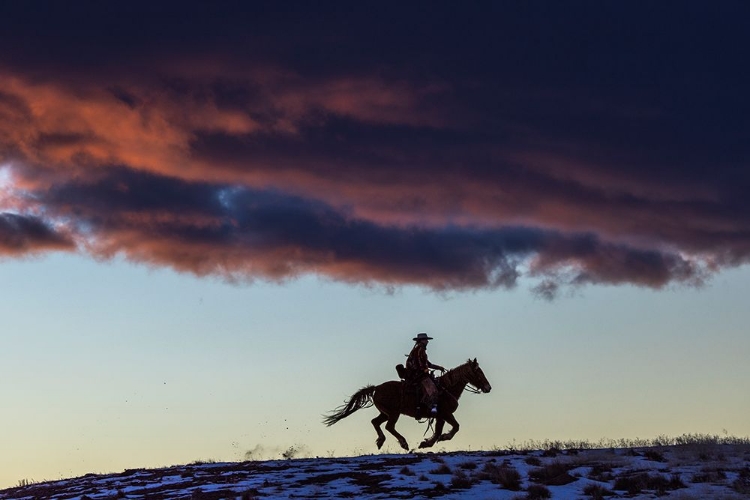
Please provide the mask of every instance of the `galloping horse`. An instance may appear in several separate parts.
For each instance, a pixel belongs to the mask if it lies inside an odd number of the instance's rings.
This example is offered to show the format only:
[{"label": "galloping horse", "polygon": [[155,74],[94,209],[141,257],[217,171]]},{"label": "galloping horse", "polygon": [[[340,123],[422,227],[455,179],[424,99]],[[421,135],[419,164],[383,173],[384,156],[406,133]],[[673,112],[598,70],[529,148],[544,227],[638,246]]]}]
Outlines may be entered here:
[{"label": "galloping horse", "polygon": [[[380,427],[385,421],[387,430],[398,439],[399,443],[404,450],[409,450],[408,444],[405,438],[395,430],[395,425],[401,414],[416,418],[422,417],[417,414],[418,395],[406,388],[406,382],[390,381],[376,386],[368,385],[357,392],[343,405],[337,408],[324,418],[324,423],[330,426],[360,409],[374,405],[381,413],[371,421],[378,435],[376,442],[378,448],[381,448],[386,438]],[[448,371],[437,379],[437,385],[442,388],[438,400],[438,412],[435,418],[435,434],[421,443],[418,448],[432,447],[437,441],[451,440],[460,428],[453,414],[458,406],[458,400],[468,384],[476,388],[477,392],[490,393],[491,386],[475,358],[459,366]],[[446,422],[452,426],[450,432],[442,435],[443,427]]]}]

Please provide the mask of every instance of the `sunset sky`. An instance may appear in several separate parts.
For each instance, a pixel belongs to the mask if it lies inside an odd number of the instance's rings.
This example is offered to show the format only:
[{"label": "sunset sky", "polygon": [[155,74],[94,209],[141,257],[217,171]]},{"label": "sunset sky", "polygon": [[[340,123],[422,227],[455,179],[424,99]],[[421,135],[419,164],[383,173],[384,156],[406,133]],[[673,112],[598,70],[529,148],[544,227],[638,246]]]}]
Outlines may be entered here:
[{"label": "sunset sky", "polygon": [[[269,458],[295,446],[300,457],[374,453],[373,410],[364,410],[328,429],[320,417],[364,385],[392,379],[418,331],[431,333],[430,360],[450,368],[476,356],[494,387],[491,395],[466,395],[457,414],[462,430],[444,449],[484,449],[530,439],[642,438],[689,433],[749,435],[750,326],[750,95],[748,4],[744,2],[492,2],[460,3],[174,2],[0,2],[0,343],[0,485],[209,459]],[[423,427],[403,419],[398,426],[414,446],[422,439]],[[390,435],[385,451],[399,449]]]}]

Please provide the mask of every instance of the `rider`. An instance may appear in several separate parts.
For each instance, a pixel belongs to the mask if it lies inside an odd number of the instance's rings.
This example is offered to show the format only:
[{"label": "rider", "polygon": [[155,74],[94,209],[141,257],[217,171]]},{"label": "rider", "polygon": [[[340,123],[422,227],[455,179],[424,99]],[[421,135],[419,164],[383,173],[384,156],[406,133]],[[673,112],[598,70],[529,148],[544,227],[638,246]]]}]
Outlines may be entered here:
[{"label": "rider", "polygon": [[429,361],[427,355],[426,350],[429,340],[434,339],[425,333],[420,333],[414,338],[415,344],[407,358],[406,367],[412,381],[416,382],[422,390],[422,394],[421,403],[426,407],[430,408],[431,417],[437,415],[437,401],[438,391],[434,381],[430,374],[429,369],[436,369],[445,372],[445,368],[439,365],[434,364]]}]

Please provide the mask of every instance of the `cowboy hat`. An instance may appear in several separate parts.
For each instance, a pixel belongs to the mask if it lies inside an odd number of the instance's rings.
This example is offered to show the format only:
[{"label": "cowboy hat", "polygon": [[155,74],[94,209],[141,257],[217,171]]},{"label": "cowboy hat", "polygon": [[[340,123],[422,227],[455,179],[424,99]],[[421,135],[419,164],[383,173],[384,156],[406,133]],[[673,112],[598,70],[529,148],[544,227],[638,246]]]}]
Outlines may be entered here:
[{"label": "cowboy hat", "polygon": [[427,340],[432,340],[433,338],[428,336],[427,333],[420,333],[414,338],[413,339],[414,341]]}]

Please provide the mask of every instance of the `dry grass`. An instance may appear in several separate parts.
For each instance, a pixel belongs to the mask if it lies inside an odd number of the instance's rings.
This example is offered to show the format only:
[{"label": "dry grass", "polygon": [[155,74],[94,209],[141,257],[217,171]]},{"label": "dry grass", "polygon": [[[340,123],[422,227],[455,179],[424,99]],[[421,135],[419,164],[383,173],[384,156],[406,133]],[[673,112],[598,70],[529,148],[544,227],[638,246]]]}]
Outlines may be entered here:
[{"label": "dry grass", "polygon": [[588,496],[595,500],[602,500],[608,496],[613,496],[616,494],[614,492],[600,485],[594,484],[589,484],[583,489],[583,493]]},{"label": "dry grass", "polygon": [[571,469],[581,467],[588,467],[606,469],[606,468],[613,469],[623,467],[629,465],[629,460],[625,457],[619,454],[614,450],[593,450],[581,455],[570,457],[565,457],[564,461],[569,464]]},{"label": "dry grass", "polygon": [[545,485],[554,486],[560,486],[571,483],[577,480],[567,472],[572,468],[570,464],[558,461],[554,461],[532,470],[529,473],[529,478],[534,481]]},{"label": "dry grass", "polygon": [[453,475],[450,482],[451,488],[456,489],[468,489],[472,487],[474,483],[470,477],[466,473],[461,470],[457,470]]},{"label": "dry grass", "polygon": [[727,479],[727,476],[723,469],[717,468],[705,467],[698,473],[694,474],[690,481],[693,483],[718,483],[723,481]]},{"label": "dry grass", "polygon": [[671,452],[668,462],[670,466],[676,467],[693,464],[697,461],[703,462],[706,467],[717,468],[725,467],[727,462],[734,460],[740,461],[747,457],[750,452],[750,445],[708,444],[697,444],[674,447],[670,450]]},{"label": "dry grass", "polygon": [[499,465],[487,462],[478,477],[483,480],[488,480],[494,484],[498,484],[503,488],[513,491],[519,491],[521,488],[521,475],[516,469],[511,466],[504,464]]},{"label": "dry grass", "polygon": [[655,449],[649,449],[644,451],[644,457],[649,460],[663,463],[667,461],[662,451]]},{"label": "dry grass", "polygon": [[430,474],[441,475],[449,475],[453,473],[453,472],[449,466],[444,463],[440,464],[436,468],[429,471]]},{"label": "dry grass", "polygon": [[745,495],[750,495],[750,467],[746,467],[739,471],[739,475],[737,479],[732,483],[732,489],[738,493]]},{"label": "dry grass", "polygon": [[408,466],[404,466],[399,472],[401,474],[405,476],[414,476],[415,474]]},{"label": "dry grass", "polygon": [[596,481],[603,482],[611,482],[614,478],[614,469],[612,465],[604,463],[599,463],[591,466],[591,470],[588,475],[588,478]]},{"label": "dry grass", "polygon": [[723,446],[744,447],[746,451],[750,451],[750,437],[741,437],[725,435],[693,434],[684,434],[680,436],[674,437],[662,435],[652,439],[610,439],[606,438],[593,442],[586,440],[530,440],[519,443],[513,442],[508,445],[508,449],[519,453],[540,450],[552,457],[564,452],[580,450],[641,448],[680,447],[710,447]]},{"label": "dry grass", "polygon": [[460,464],[459,462],[458,467],[465,470],[473,470],[477,469],[478,466],[476,462],[472,461],[466,461],[461,463]]},{"label": "dry grass", "polygon": [[[695,494],[684,492],[674,492],[669,495],[670,500],[706,500],[704,496],[700,496]],[[747,500],[748,496],[734,493],[718,493],[712,495],[711,500]]]},{"label": "dry grass", "polygon": [[530,485],[527,490],[526,500],[541,500],[548,499],[552,497],[551,493],[549,489],[542,485]]},{"label": "dry grass", "polygon": [[641,472],[637,473],[627,472],[616,477],[613,488],[614,490],[625,491],[631,495],[639,494],[646,490],[653,491],[658,495],[666,494],[669,491],[687,487],[677,475],[673,475],[669,478],[659,474],[650,474]]}]

